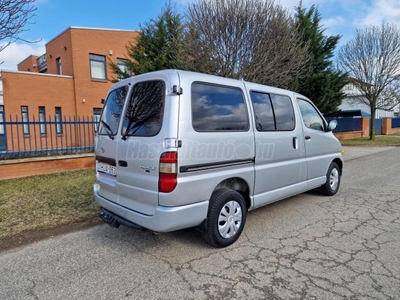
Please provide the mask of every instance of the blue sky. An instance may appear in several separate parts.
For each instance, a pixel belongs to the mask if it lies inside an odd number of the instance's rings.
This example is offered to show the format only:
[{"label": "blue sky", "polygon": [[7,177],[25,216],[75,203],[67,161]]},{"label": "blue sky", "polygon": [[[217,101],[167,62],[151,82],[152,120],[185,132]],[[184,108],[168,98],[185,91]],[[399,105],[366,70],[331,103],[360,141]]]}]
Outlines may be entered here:
[{"label": "blue sky", "polygon": [[[140,25],[157,16],[165,5],[166,0],[113,0],[109,1],[99,0],[37,0],[36,4],[37,8],[36,15],[32,20],[33,24],[27,26],[28,31],[22,33],[21,38],[30,41],[40,41],[36,43],[26,43],[22,41],[13,44],[0,53],[0,62],[4,61],[0,69],[15,70],[18,63],[31,54],[40,55],[45,53],[45,44],[64,30],[71,26],[120,29],[138,30]],[[303,6],[308,8],[313,4],[317,5],[327,34],[338,34],[342,36],[340,43],[342,45],[352,38],[356,29],[369,25],[379,25],[383,21],[394,23],[400,28],[400,0],[303,0]],[[180,12],[184,12],[186,5],[196,0],[169,0]],[[300,2],[297,0],[275,0],[290,11]]]}]

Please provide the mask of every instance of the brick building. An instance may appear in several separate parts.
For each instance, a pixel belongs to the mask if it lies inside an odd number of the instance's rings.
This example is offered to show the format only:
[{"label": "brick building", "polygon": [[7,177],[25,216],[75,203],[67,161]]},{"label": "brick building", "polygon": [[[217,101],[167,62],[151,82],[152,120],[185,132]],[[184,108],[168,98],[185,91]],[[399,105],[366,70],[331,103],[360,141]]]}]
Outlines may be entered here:
[{"label": "brick building", "polygon": [[[0,80],[0,150],[7,148],[6,143],[12,143],[10,136],[15,134],[10,133],[5,122],[10,120],[29,121],[35,120],[40,121],[52,117],[56,120],[64,116],[73,117],[93,117],[99,114],[102,106],[101,99],[106,97],[107,92],[116,76],[109,67],[109,63],[114,62],[124,69],[124,59],[126,55],[126,47],[139,33],[135,31],[91,28],[70,27],[57,36],[46,44],[46,53],[39,57],[31,55],[18,64],[18,71],[10,71],[2,70]],[[24,136],[30,135],[29,128],[22,126]],[[43,136],[46,130],[37,133]]]}]

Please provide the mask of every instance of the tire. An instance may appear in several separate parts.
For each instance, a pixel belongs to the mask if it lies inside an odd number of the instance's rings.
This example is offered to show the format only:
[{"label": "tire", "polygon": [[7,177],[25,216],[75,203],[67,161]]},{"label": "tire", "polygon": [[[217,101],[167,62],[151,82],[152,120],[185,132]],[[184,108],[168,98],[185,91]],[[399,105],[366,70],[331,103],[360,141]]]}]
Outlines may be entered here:
[{"label": "tire", "polygon": [[211,197],[208,212],[205,229],[203,232],[204,239],[212,246],[221,248],[226,247],[234,243],[239,237],[245,225],[247,211],[247,207],[244,199],[242,195],[236,191],[224,188],[215,191]]},{"label": "tire", "polygon": [[340,184],[341,176],[339,167],[337,163],[333,162],[332,162],[329,167],[326,177],[326,182],[321,188],[321,193],[324,195],[328,196],[332,196],[336,194],[338,192]]}]

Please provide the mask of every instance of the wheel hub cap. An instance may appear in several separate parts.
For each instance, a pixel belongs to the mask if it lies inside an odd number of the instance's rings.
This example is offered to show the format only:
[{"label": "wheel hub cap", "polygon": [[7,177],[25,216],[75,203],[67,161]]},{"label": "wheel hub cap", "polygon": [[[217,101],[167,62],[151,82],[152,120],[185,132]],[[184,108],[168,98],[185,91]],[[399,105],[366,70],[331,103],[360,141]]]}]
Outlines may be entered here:
[{"label": "wheel hub cap", "polygon": [[338,186],[339,180],[339,173],[337,169],[335,168],[331,170],[330,177],[330,186],[332,190],[336,190]]},{"label": "wheel hub cap", "polygon": [[228,201],[222,208],[219,215],[218,224],[218,230],[220,235],[224,238],[229,238],[235,235],[239,229],[242,221],[242,212],[241,207],[238,202],[234,201]]}]

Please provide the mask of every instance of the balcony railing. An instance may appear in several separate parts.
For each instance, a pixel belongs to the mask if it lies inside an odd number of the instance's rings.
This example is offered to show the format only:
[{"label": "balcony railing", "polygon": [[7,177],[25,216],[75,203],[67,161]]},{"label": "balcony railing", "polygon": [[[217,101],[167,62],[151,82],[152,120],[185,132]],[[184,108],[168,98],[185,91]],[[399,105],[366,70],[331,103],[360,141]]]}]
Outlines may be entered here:
[{"label": "balcony railing", "polygon": [[46,54],[44,54],[37,59],[38,67],[39,72],[43,72],[43,71],[47,70],[47,63]]}]

